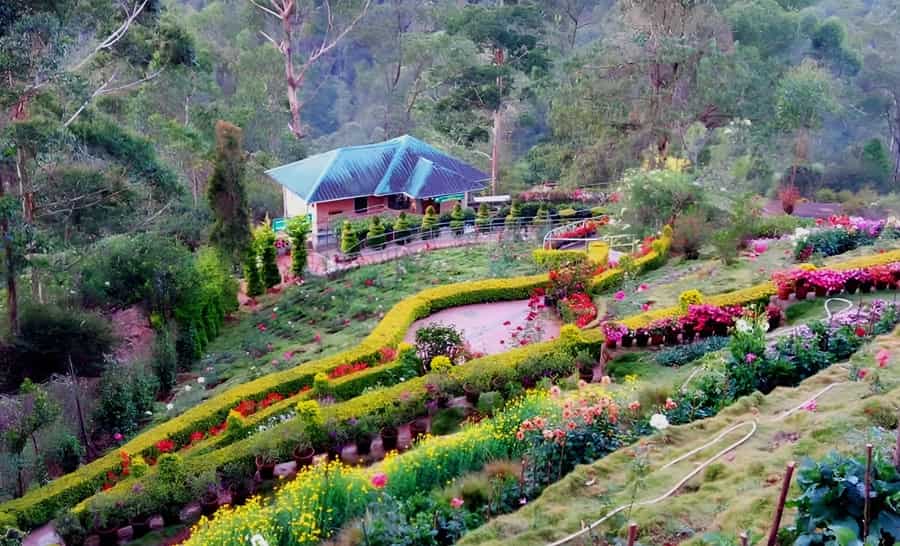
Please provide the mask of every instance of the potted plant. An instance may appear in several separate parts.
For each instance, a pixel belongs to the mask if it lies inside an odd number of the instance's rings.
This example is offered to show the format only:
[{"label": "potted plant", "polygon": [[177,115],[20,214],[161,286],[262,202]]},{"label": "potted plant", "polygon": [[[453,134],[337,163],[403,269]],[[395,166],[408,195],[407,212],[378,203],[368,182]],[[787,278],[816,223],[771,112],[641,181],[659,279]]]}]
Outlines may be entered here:
[{"label": "potted plant", "polygon": [[592,382],[594,375],[594,367],[596,363],[595,360],[589,352],[585,350],[577,352],[575,359],[575,362],[580,379],[589,383]]},{"label": "potted plant", "polygon": [[146,534],[150,531],[150,522],[152,518],[152,513],[155,508],[152,498],[137,485],[132,488],[133,495],[129,498],[128,506],[130,515],[129,522],[133,532],[133,538],[138,538]]},{"label": "potted plant", "polygon": [[464,391],[467,402],[473,405],[477,405],[479,397],[481,393],[480,389],[474,385],[470,383],[465,383],[463,386],[463,391]]},{"label": "potted plant", "polygon": [[409,426],[411,439],[415,440],[424,435],[428,432],[428,420],[423,418],[419,418],[412,421]]},{"label": "potted plant", "polygon": [[119,507],[109,495],[98,495],[90,504],[89,512],[92,518],[95,531],[99,537],[100,546],[115,546],[118,542],[118,537],[119,525],[123,520],[118,513]]},{"label": "potted plant", "polygon": [[292,454],[298,470],[308,466],[312,465],[315,454],[315,450],[309,442],[302,442],[295,446]]},{"label": "potted plant", "polygon": [[654,321],[648,328],[650,336],[650,343],[655,346],[662,345],[664,341],[666,329],[665,321]]},{"label": "potted plant", "polygon": [[846,281],[845,279],[844,287],[845,291],[849,294],[855,293],[860,286],[859,274],[859,270],[852,270],[847,272]]},{"label": "potted plant", "polygon": [[356,420],[352,425],[351,434],[353,435],[357,456],[366,456],[370,454],[371,450],[371,446],[374,436],[373,424],[368,416]]},{"label": "potted plant", "polygon": [[255,460],[258,475],[260,480],[265,481],[274,479],[274,470],[277,460],[277,453],[270,450],[265,450],[256,455]]},{"label": "potted plant", "polygon": [[602,329],[605,339],[606,346],[611,349],[616,347],[621,342],[624,347],[624,338],[629,332],[628,328],[621,324],[612,322],[604,322],[602,325]]},{"label": "potted plant", "polygon": [[807,279],[804,277],[800,277],[796,279],[796,280],[794,289],[797,301],[805,300],[810,290],[810,286]]},{"label": "potted plant", "polygon": [[693,342],[696,334],[695,329],[695,325],[692,321],[688,320],[682,320],[681,325],[681,337],[682,343],[687,344]]},{"label": "potted plant", "polygon": [[397,427],[390,425],[386,425],[380,429],[380,434],[383,450],[386,452],[397,449],[399,435]]},{"label": "potted plant", "polygon": [[775,283],[777,292],[777,297],[782,300],[787,301],[794,290],[795,280],[794,271],[777,271],[772,276],[773,282]]},{"label": "potted plant", "polygon": [[871,293],[873,286],[873,279],[871,275],[868,270],[862,269],[858,271],[859,289],[861,293]]},{"label": "potted plant", "polygon": [[678,323],[673,319],[667,319],[663,321],[664,323],[664,333],[665,343],[668,345],[676,345],[680,342],[678,336],[679,332]]},{"label": "potted plant", "polygon": [[781,325],[782,317],[782,312],[781,308],[777,305],[773,304],[769,304],[766,309],[766,313],[768,321],[770,331],[776,329]]},{"label": "potted plant", "polygon": [[648,330],[640,328],[635,331],[635,339],[637,347],[646,347],[649,341],[650,336]]}]

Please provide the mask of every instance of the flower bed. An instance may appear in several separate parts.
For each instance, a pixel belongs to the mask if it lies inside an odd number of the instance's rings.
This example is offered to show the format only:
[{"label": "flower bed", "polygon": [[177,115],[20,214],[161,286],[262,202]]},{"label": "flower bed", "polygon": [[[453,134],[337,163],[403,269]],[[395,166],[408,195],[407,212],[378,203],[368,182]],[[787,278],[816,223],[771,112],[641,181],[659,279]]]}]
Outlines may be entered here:
[{"label": "flower bed", "polygon": [[773,281],[779,298],[785,300],[789,298],[791,294],[795,294],[798,299],[805,299],[809,292],[815,292],[818,297],[839,293],[845,291],[852,294],[859,290],[867,292],[874,288],[896,288],[900,279],[900,262],[894,262],[863,267],[843,269],[817,269],[811,266],[803,266],[785,271],[778,271],[773,274]]},{"label": "flower bed", "polygon": [[[816,224],[820,229],[812,231],[801,230],[796,238],[795,249],[795,257],[799,260],[807,260],[813,254],[819,254],[825,256],[837,255],[852,250],[861,246],[873,244],[885,229],[887,223],[883,220],[868,220],[860,217],[838,216],[832,216],[826,219],[817,219]],[[892,226],[891,233],[897,233]]]}]

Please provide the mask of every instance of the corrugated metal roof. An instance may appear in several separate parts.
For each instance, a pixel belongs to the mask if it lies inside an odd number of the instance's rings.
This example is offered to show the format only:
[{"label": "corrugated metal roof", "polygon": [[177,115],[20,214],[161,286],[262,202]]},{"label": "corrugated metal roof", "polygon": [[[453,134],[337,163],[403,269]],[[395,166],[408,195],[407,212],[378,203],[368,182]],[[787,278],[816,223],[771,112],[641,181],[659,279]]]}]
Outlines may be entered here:
[{"label": "corrugated metal roof", "polygon": [[267,171],[269,176],[308,202],[312,203],[368,195],[387,195],[405,193],[413,197],[422,198],[483,189],[487,174],[413,137],[407,135],[377,144],[341,148]]}]

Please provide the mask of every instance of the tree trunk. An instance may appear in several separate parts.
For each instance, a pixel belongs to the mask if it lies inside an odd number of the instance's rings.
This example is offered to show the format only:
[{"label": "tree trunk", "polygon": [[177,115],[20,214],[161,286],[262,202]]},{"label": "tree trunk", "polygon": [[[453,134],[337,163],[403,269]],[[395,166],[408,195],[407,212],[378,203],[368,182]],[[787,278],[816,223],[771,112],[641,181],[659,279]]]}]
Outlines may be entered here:
[{"label": "tree trunk", "polygon": [[895,180],[900,179],[900,95],[895,95],[893,99],[893,106],[889,109],[887,117],[890,135],[890,150],[892,157],[893,169],[892,173]]},{"label": "tree trunk", "polygon": [[293,63],[293,32],[291,19],[294,15],[294,1],[285,3],[285,9],[280,13],[282,23],[283,39],[281,46],[285,67],[285,73],[287,85],[287,95],[291,116],[291,121],[289,125],[291,131],[297,139],[301,139],[305,136],[302,131],[300,110],[301,106],[298,96],[298,92],[303,78],[296,75]]},{"label": "tree trunk", "polygon": [[[10,331],[11,335],[17,335],[19,330],[17,287],[13,246],[10,234],[10,228],[8,218],[4,217],[0,220],[0,234],[3,238],[7,299],[8,315]],[[0,179],[0,198],[4,197],[6,193],[6,182]]]},{"label": "tree trunk", "polygon": [[[496,82],[498,93],[498,103],[493,115],[492,151],[491,152],[491,194],[496,196],[499,174],[499,163],[500,143],[502,127],[502,109],[503,79],[501,75],[497,75]],[[505,65],[505,51],[501,48],[494,49],[494,61],[496,66],[501,67]]]}]

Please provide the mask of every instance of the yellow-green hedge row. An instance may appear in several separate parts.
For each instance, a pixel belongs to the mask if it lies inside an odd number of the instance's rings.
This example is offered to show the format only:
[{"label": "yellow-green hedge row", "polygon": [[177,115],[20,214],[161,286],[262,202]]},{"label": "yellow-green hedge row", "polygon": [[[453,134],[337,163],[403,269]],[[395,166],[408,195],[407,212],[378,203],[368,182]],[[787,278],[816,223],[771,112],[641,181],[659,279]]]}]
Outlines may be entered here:
[{"label": "yellow-green hedge row", "polygon": [[535,249],[532,253],[533,260],[539,266],[548,270],[557,269],[564,266],[574,264],[581,264],[588,261],[588,254],[580,250]]}]

